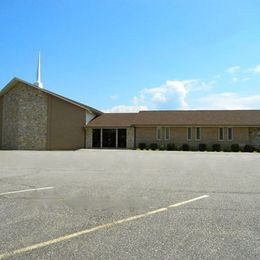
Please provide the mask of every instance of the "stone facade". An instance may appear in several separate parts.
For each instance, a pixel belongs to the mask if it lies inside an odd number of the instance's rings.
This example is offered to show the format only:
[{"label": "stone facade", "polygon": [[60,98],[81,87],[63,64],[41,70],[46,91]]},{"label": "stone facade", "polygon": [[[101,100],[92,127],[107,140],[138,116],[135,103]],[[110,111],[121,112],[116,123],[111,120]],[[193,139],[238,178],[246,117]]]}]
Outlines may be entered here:
[{"label": "stone facade", "polygon": [[134,135],[135,133],[135,129],[133,127],[129,127],[128,129],[127,127],[127,143],[126,145],[128,149],[134,149],[135,145],[135,139]]},{"label": "stone facade", "polygon": [[250,128],[249,130],[249,134],[250,142],[251,144],[258,148],[260,148],[260,128]]},{"label": "stone facade", "polygon": [[2,149],[37,150],[43,150],[47,148],[47,127],[48,105],[48,96],[39,90],[27,86],[27,85],[20,83],[4,95],[3,100],[3,108],[2,131]]},{"label": "stone facade", "polygon": [[92,128],[86,128],[86,136],[85,134],[86,139],[85,144],[86,144],[86,148],[92,148],[93,144],[92,143],[92,131],[93,133]]}]

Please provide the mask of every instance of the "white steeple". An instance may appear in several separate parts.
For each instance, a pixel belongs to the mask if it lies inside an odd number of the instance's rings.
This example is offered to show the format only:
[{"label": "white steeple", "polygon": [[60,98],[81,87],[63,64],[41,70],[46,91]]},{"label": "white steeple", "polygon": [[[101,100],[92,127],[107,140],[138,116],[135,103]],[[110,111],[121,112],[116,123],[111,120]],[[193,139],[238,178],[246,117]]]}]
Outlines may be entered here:
[{"label": "white steeple", "polygon": [[40,71],[41,59],[40,52],[39,50],[38,59],[37,74],[36,78],[36,82],[33,84],[40,88],[43,88],[43,85],[41,81],[41,69]]}]

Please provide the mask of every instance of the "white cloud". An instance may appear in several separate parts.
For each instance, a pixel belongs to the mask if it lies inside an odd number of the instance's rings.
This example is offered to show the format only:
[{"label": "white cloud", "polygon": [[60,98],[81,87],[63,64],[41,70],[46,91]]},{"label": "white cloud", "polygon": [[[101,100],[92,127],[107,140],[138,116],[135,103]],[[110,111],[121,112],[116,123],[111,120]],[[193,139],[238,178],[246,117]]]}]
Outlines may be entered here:
[{"label": "white cloud", "polygon": [[129,105],[128,105],[118,105],[104,111],[105,112],[112,113],[129,112],[137,112],[143,110],[148,110],[148,107],[146,106]]},{"label": "white cloud", "polygon": [[155,103],[165,103],[175,99],[177,99],[183,109],[187,108],[188,106],[186,99],[188,92],[188,85],[192,83],[194,81],[185,81],[171,80],[167,80],[166,83],[158,87],[152,88],[148,88],[143,90],[143,95],[152,102]]},{"label": "white cloud", "polygon": [[239,94],[232,92],[223,92],[225,93],[220,93],[212,95],[207,96],[199,99],[199,105],[200,109],[204,108],[209,109],[250,109],[259,107],[260,99],[260,95],[240,96]]},{"label": "white cloud", "polygon": [[256,74],[260,74],[260,65],[257,65],[253,68],[249,69],[249,71]]},{"label": "white cloud", "polygon": [[193,79],[191,80],[168,80],[163,84],[157,87],[150,88],[146,88],[140,91],[138,95],[132,98],[129,105],[118,105],[111,108],[106,111],[109,112],[133,112],[141,110],[154,109],[159,109],[163,105],[172,108],[189,109],[187,98],[190,92],[195,91],[203,91],[207,90],[212,87],[215,83],[215,81],[212,81],[207,84],[199,79]]},{"label": "white cloud", "polygon": [[111,101],[112,99],[113,101],[118,99],[118,96],[116,95],[112,95],[109,97]]},{"label": "white cloud", "polygon": [[233,77],[232,80],[233,83],[236,83],[240,80],[236,77]]},{"label": "white cloud", "polygon": [[240,66],[233,66],[226,69],[226,71],[227,73],[232,74],[233,74],[239,71],[240,70]]},{"label": "white cloud", "polygon": [[241,78],[237,77],[233,77],[232,79],[232,83],[246,82],[247,81],[251,80],[251,78],[249,77],[243,77]]},{"label": "white cloud", "polygon": [[245,77],[240,80],[244,82],[251,80],[251,78],[249,77]]}]

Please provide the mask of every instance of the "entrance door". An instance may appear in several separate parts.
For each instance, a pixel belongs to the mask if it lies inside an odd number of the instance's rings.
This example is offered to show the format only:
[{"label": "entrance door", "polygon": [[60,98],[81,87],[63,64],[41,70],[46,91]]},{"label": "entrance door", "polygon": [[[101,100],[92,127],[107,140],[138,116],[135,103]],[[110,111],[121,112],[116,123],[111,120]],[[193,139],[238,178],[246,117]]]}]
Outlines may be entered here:
[{"label": "entrance door", "polygon": [[93,148],[100,148],[101,144],[100,145],[101,130],[102,129],[93,129],[93,139],[92,137],[93,141]]},{"label": "entrance door", "polygon": [[118,129],[118,148],[126,148],[126,129]]},{"label": "entrance door", "polygon": [[116,129],[103,129],[103,147],[108,148],[116,148]]}]

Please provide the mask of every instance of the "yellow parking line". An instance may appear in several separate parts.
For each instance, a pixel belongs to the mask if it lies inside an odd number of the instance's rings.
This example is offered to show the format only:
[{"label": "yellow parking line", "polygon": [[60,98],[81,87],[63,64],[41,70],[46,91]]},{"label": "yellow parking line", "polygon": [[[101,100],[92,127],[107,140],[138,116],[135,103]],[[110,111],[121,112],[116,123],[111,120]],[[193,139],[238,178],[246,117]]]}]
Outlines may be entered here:
[{"label": "yellow parking line", "polygon": [[50,189],[54,189],[54,187],[43,187],[39,188],[35,188],[22,190],[12,191],[1,193],[0,192],[0,196],[5,195],[20,193],[35,191],[46,190]]},{"label": "yellow parking line", "polygon": [[105,229],[124,223],[143,218],[166,211],[171,208],[180,206],[202,199],[209,197],[209,195],[205,195],[198,197],[178,203],[167,206],[168,207],[161,208],[141,214],[130,217],[123,219],[118,220],[113,222],[101,225],[88,229],[87,229],[77,232],[63,236],[50,240],[19,249],[13,251],[0,254],[0,259],[3,259],[12,256],[32,251],[41,248],[67,240],[77,237],[100,230],[101,229]]}]

